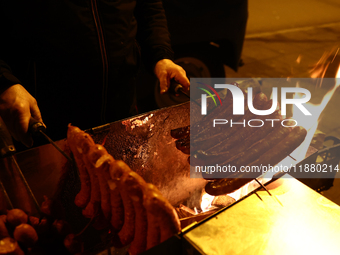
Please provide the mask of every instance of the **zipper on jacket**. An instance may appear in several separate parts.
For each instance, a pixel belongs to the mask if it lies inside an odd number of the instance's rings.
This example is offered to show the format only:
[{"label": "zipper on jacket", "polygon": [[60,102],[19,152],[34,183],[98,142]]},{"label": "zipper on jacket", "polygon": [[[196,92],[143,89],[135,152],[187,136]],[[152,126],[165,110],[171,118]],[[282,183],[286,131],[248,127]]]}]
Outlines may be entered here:
[{"label": "zipper on jacket", "polygon": [[102,124],[106,124],[106,116],[105,118],[106,112],[107,99],[108,79],[108,62],[105,45],[102,27],[101,24],[98,10],[97,5],[97,0],[91,0],[91,8],[97,32],[98,39],[101,55],[102,64],[103,70],[103,84],[102,97],[101,114],[101,118]]}]

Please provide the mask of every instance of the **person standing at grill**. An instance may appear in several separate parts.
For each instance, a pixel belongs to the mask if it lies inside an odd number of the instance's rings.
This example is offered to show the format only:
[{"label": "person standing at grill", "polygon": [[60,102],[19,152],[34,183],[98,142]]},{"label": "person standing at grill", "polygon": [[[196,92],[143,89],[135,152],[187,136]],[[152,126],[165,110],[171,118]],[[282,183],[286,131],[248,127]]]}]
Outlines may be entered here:
[{"label": "person standing at grill", "polygon": [[86,129],[131,116],[135,113],[135,78],[141,58],[150,71],[155,73],[160,81],[161,93],[166,92],[172,77],[188,89],[189,82],[183,69],[172,62],[173,54],[170,43],[170,37],[161,0],[87,0],[39,1],[7,0],[0,3],[1,38],[0,43],[0,114],[14,138],[28,146],[32,146],[32,139],[27,131],[30,116],[47,124],[49,135],[55,140],[65,138],[68,122]]}]

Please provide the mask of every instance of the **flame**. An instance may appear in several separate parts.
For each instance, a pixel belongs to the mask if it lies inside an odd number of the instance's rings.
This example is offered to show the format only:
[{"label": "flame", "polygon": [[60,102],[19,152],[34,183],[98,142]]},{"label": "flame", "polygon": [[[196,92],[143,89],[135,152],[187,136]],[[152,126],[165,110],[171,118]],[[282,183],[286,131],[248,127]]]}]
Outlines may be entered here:
[{"label": "flame", "polygon": [[301,62],[301,60],[302,56],[300,54],[296,60],[296,63],[300,64]]},{"label": "flame", "polygon": [[[319,104],[307,103],[306,102],[305,106],[308,111],[312,113],[312,116],[307,116],[297,109],[294,104],[293,111],[293,116],[292,118],[298,122],[298,125],[304,127],[307,131],[307,135],[304,141],[291,155],[293,157],[298,161],[302,160],[305,156],[314,134],[316,131],[319,123],[321,119],[321,115],[323,111],[332,97],[335,92],[340,85],[339,79],[340,77],[340,64],[339,66],[336,77],[337,78],[335,84],[332,89],[329,90],[323,97]],[[294,95],[294,98],[300,98],[303,96],[298,93]]]},{"label": "flame", "polygon": [[212,203],[215,197],[216,196],[209,195],[208,193],[204,193],[206,194],[203,194],[201,204],[201,208],[202,212],[206,212],[210,210],[211,206]]},{"label": "flame", "polygon": [[[237,190],[233,192],[227,195],[235,199],[236,201],[242,198],[247,195],[254,190],[259,187],[259,184],[254,180],[246,184]],[[213,208],[212,203],[215,197],[216,196],[212,196],[206,193],[204,193],[202,197],[201,206],[201,208],[202,212],[206,212],[212,209]],[[263,182],[262,178],[258,180],[261,182]]]},{"label": "flame", "polygon": [[[339,50],[339,48],[335,49],[334,47],[330,52],[325,52],[320,59],[309,72],[310,72],[311,76],[311,78],[321,78],[318,86],[321,87],[322,83],[322,79],[323,79],[325,75],[327,70],[331,63],[333,63],[333,62],[338,54]],[[334,52],[334,56],[332,58],[332,56]]]}]

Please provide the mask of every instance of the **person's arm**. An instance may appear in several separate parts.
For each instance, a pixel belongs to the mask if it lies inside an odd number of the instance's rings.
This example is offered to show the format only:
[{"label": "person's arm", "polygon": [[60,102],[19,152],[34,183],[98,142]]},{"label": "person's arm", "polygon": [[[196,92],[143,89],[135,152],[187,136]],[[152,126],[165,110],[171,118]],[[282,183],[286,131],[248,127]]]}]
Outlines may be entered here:
[{"label": "person's arm", "polygon": [[28,147],[32,146],[33,142],[31,135],[28,133],[29,121],[31,117],[32,117],[40,122],[42,122],[41,114],[36,101],[27,91],[21,84],[16,84],[11,86],[4,91],[0,95],[0,115],[14,139],[21,142]]},{"label": "person's arm", "polygon": [[[8,88],[13,85],[22,83],[20,81],[20,80],[15,77],[12,73],[10,68],[5,61],[0,59],[0,94]],[[1,51],[4,49],[0,49]]]},{"label": "person's arm", "polygon": [[[12,136],[18,141],[22,142],[25,146],[30,147],[33,143],[31,136],[28,132],[29,121],[31,116],[37,120],[42,122],[41,114],[36,101],[27,91],[21,84],[20,80],[15,77],[12,73],[10,67],[2,60],[0,60],[0,116],[3,120]],[[0,52],[4,49],[1,47]]]},{"label": "person's arm", "polygon": [[144,0],[142,1],[137,1],[136,12],[138,27],[137,39],[141,46],[142,58],[148,69],[153,71],[160,81],[161,93],[163,93],[167,91],[170,84],[170,80],[174,79],[188,89],[190,84],[183,68],[173,63],[173,52],[171,46],[170,35],[167,27],[167,23],[162,3],[160,0]]}]

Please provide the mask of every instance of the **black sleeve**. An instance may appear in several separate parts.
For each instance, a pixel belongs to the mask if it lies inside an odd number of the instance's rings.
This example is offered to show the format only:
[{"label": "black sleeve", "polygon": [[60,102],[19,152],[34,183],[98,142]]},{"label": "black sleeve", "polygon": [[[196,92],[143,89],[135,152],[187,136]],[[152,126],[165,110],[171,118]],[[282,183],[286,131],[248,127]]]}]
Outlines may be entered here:
[{"label": "black sleeve", "polygon": [[13,85],[21,83],[20,80],[15,77],[12,73],[11,69],[8,64],[7,64],[5,59],[7,58],[8,52],[8,39],[10,35],[11,25],[9,21],[8,23],[8,18],[5,11],[7,6],[3,3],[1,3],[0,6],[0,22],[1,26],[0,43],[0,93],[1,93],[8,88]]},{"label": "black sleeve", "polygon": [[[0,93],[1,93],[8,88],[13,85],[17,84],[21,84],[20,80],[15,77],[12,73],[9,67],[4,61],[0,59]],[[1,49],[0,51],[1,53]]]},{"label": "black sleeve", "polygon": [[171,47],[170,36],[168,29],[164,10],[162,2],[159,0],[142,0],[137,2],[137,7],[136,5],[135,15],[137,20],[138,28],[137,35],[137,39],[141,47],[141,51],[142,59],[148,69],[153,72],[154,67],[157,62],[162,59],[169,59],[173,60],[173,52]]}]

